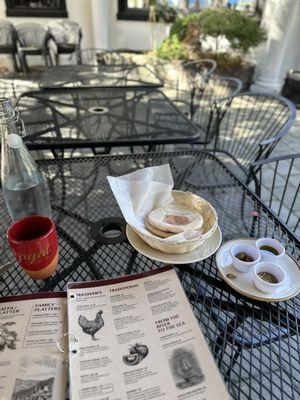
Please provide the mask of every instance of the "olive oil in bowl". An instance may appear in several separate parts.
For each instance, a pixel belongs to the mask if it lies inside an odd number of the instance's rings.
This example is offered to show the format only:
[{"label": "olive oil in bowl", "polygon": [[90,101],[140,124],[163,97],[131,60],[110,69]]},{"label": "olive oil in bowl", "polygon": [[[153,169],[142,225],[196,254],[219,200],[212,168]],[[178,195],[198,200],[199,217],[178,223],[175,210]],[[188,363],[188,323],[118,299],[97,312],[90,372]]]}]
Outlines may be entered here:
[{"label": "olive oil in bowl", "polygon": [[264,251],[270,253],[277,256],[280,254],[278,250],[273,247],[272,247],[268,245],[263,245],[258,248],[262,251]]}]

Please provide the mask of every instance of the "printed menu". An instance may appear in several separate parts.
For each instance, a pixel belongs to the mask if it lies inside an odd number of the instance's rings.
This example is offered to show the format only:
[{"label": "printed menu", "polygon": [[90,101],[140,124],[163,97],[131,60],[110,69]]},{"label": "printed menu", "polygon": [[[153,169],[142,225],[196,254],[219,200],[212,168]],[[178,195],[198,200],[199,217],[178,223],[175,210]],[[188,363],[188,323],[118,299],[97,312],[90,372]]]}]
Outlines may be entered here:
[{"label": "printed menu", "polygon": [[68,283],[69,364],[72,400],[149,400],[153,399],[168,400],[186,400],[190,399],[205,400],[227,400],[229,396],[174,269],[170,267],[166,267],[142,274],[104,281],[97,281],[86,283]]},{"label": "printed menu", "polygon": [[0,298],[0,399],[22,400],[27,399],[47,399],[60,400],[65,399],[67,371],[64,353],[58,351],[57,344],[60,340],[65,330],[66,314],[66,295],[62,293],[39,293],[37,294]]}]

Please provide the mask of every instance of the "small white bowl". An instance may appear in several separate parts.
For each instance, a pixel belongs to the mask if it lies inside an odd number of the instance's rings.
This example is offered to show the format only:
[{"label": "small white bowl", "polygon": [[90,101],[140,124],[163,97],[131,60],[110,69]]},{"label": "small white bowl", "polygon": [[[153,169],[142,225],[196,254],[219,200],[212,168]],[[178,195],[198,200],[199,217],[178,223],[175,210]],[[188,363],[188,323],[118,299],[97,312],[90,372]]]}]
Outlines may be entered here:
[{"label": "small white bowl", "polygon": [[[253,281],[256,288],[262,292],[269,294],[275,292],[277,288],[283,285],[286,278],[286,273],[279,265],[268,262],[260,262],[254,266],[253,271]],[[277,278],[278,283],[273,283],[267,282],[260,278],[258,275],[259,272],[269,272]]]},{"label": "small white bowl", "polygon": [[[261,238],[256,241],[256,247],[260,253],[261,255],[261,261],[264,261],[274,263],[279,262],[281,258],[285,255],[285,249],[283,245],[278,241],[274,239],[270,238]],[[272,253],[265,250],[261,250],[260,247],[265,245],[272,247],[277,250],[279,254],[278,255],[272,254]]]},{"label": "small white bowl", "polygon": [[[261,255],[257,248],[251,245],[245,244],[238,244],[231,247],[230,252],[232,259],[233,266],[239,271],[242,272],[250,272],[253,266],[260,261]],[[239,259],[235,256],[241,252],[245,253],[253,258],[253,262],[246,262]]]}]

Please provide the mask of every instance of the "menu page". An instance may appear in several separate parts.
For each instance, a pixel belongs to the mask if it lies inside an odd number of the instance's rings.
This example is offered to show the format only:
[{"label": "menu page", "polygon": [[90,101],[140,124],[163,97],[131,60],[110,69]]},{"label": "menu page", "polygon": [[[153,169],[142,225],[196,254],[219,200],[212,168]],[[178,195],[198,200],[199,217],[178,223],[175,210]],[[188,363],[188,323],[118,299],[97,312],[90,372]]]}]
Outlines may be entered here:
[{"label": "menu page", "polygon": [[44,399],[61,400],[65,398],[67,371],[64,361],[65,355],[57,349],[57,344],[64,331],[64,322],[66,322],[66,295],[62,293],[40,293],[38,294],[0,298],[0,399],[10,399],[14,400],[25,399]]},{"label": "menu page", "polygon": [[169,266],[146,273],[117,279],[84,283],[72,283],[68,285],[68,317],[69,331],[77,340],[76,348],[70,347],[69,359],[70,365],[70,380],[72,400],[96,399],[101,400],[149,400],[154,399],[179,400],[225,400],[229,397],[216,366],[174,269]]}]

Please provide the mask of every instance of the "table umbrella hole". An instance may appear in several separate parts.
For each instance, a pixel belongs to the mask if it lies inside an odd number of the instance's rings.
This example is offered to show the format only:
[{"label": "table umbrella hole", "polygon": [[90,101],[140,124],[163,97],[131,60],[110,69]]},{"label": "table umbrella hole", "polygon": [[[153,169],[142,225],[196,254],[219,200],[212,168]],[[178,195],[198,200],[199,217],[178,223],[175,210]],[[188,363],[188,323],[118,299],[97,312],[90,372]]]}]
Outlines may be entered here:
[{"label": "table umbrella hole", "polygon": [[111,223],[104,226],[100,230],[100,234],[101,234],[106,237],[110,238],[114,238],[119,236],[122,231],[122,227],[115,223]]},{"label": "table umbrella hole", "polygon": [[100,114],[105,114],[109,112],[109,109],[107,107],[101,106],[94,106],[92,107],[91,107],[87,110],[91,113],[99,115]]},{"label": "table umbrella hole", "polygon": [[99,221],[92,226],[91,231],[91,235],[94,240],[100,243],[110,244],[116,243],[120,243],[126,240],[126,234],[125,230],[126,224],[125,220],[121,218],[116,217],[114,218],[105,218]]}]

